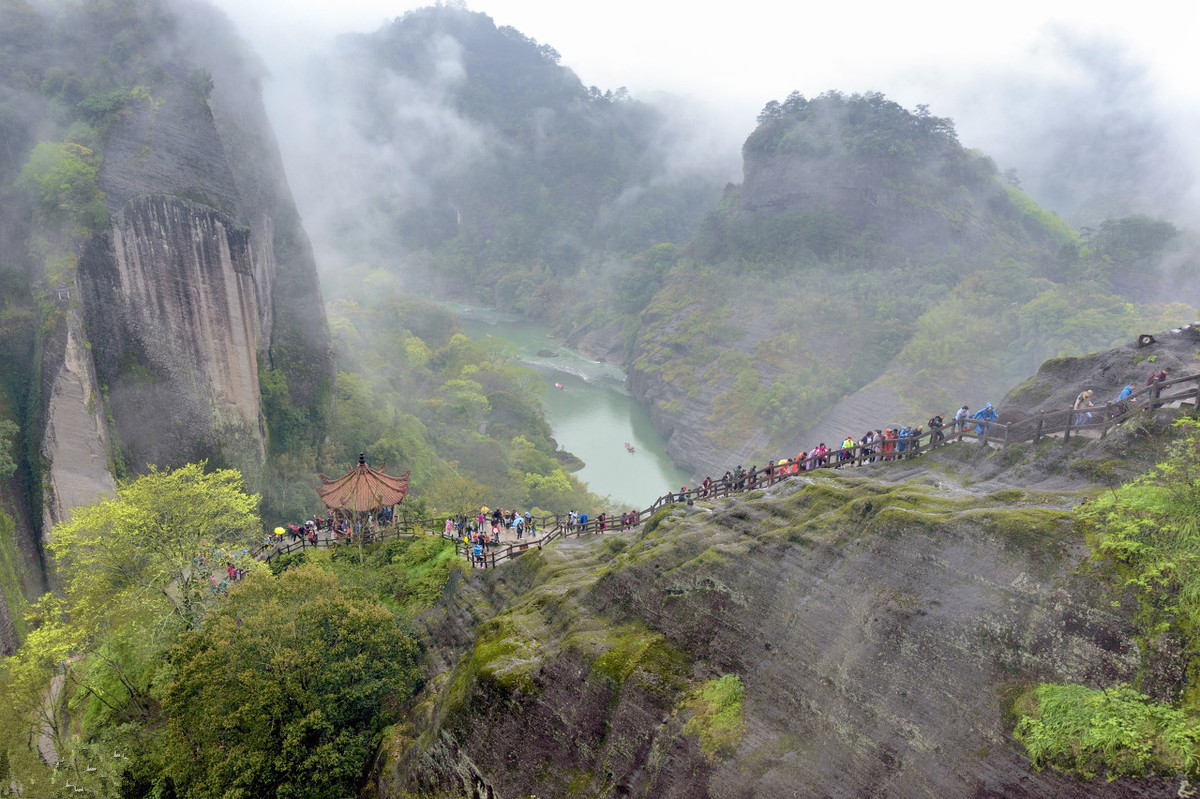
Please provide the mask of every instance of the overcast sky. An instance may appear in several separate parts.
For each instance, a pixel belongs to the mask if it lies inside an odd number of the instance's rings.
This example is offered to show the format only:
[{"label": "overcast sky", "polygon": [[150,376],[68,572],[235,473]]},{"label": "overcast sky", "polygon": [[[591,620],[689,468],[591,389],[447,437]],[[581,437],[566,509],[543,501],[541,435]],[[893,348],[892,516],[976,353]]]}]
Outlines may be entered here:
[{"label": "overcast sky", "polygon": [[[1034,170],[1041,136],[1094,107],[1101,133],[1114,117],[1151,118],[1168,140],[1155,146],[1171,154],[1159,166],[1167,176],[1181,160],[1200,172],[1200,157],[1181,159],[1178,152],[1197,150],[1194,132],[1200,122],[1200,84],[1195,79],[1200,63],[1200,2],[1123,4],[1078,0],[1011,0],[1001,3],[967,3],[947,0],[830,2],[816,3],[752,0],[716,5],[648,0],[618,0],[589,4],[544,0],[475,0],[467,6],[556,49],[585,84],[611,90],[624,85],[640,100],[664,90],[719,107],[735,148],[753,128],[755,115],[768,100],[781,100],[796,89],[811,97],[828,89],[881,92],[910,109],[922,102],[935,114],[955,119],[963,144],[991,153],[1002,168],[1016,164]],[[428,4],[376,0],[212,0],[223,8],[267,63],[278,82],[266,86],[268,104],[276,115],[284,101],[286,76],[336,33],[373,31],[408,10]],[[1039,120],[1043,128],[1020,139],[1032,120]],[[1112,49],[1113,73],[1104,76],[1108,49]],[[1190,205],[1200,208],[1193,190]]]},{"label": "overcast sky", "polygon": [[[789,3],[778,0],[752,0],[714,5],[650,0],[613,0],[592,4],[536,0],[478,0],[468,6],[559,50],[563,64],[575,70],[584,83],[610,89],[625,85],[637,94],[660,89],[727,100],[756,111],[769,99],[780,99],[795,88],[812,95],[829,88],[882,91],[907,105],[929,101],[916,96],[925,86],[947,80],[966,80],[979,71],[1056,69],[1044,52],[1046,36],[1059,28],[1123,42],[1148,62],[1169,100],[1195,99],[1194,79],[1199,66],[1200,4],[1193,2],[1098,3],[1093,0],[1012,0],[1002,3],[968,3],[945,0]],[[369,32],[409,9],[430,4],[376,0],[216,0],[272,64],[286,63],[287,54],[311,51],[300,43],[347,31]]]}]

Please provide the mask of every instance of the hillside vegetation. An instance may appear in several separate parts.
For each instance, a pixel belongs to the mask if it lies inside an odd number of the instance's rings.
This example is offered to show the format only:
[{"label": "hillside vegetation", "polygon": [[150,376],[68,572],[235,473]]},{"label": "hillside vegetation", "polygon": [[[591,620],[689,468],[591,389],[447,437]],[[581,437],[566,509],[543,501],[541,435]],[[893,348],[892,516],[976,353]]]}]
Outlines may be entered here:
[{"label": "hillside vegetation", "polygon": [[910,111],[878,93],[799,95],[768,103],[742,149],[744,180],[719,192],[704,172],[681,173],[671,167],[687,141],[670,135],[670,115],[620,93],[585,88],[551,48],[464,9],[440,7],[411,12],[373,34],[349,39],[321,97],[334,100],[334,89],[362,99],[347,116],[352,128],[414,177],[404,187],[367,179],[370,215],[340,220],[333,242],[350,261],[371,261],[425,291],[447,293],[551,322],[580,347],[621,363],[677,462],[699,473],[719,473],[736,460],[759,461],[812,443],[805,436],[833,404],[862,388],[871,389],[879,417],[920,417],[997,395],[1052,356],[1092,351],[1194,318],[1196,312],[1145,286],[1145,274],[1180,241],[1171,223],[1144,217],[1100,220],[1081,235],[1021,191],[1018,180],[960,142],[952,122],[922,106]]}]

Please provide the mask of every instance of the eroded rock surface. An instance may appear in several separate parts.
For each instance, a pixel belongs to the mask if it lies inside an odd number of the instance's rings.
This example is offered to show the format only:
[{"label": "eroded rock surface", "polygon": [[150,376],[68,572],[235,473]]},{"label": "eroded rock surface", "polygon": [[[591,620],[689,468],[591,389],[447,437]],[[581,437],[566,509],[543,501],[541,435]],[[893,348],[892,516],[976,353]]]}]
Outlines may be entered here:
[{"label": "eroded rock surface", "polygon": [[[399,796],[399,786],[460,790],[471,796],[909,797],[924,796],[1126,797],[1163,795],[1168,786],[1158,781],[1079,782],[1048,771],[1036,773],[1009,732],[1011,702],[1021,687],[1044,679],[1106,685],[1129,677],[1138,657],[1130,623],[1103,588],[1078,567],[1088,554],[1067,512],[1075,497],[1051,493],[948,491],[928,476],[893,485],[857,475],[822,474],[755,495],[674,511],[647,530],[549,547],[493,572],[477,574],[428,620],[435,676],[428,701],[434,706],[401,755],[380,769],[386,795]],[[685,697],[704,680],[735,673],[745,685],[744,730],[732,749],[707,756],[685,725],[691,716]],[[476,768],[479,779],[469,786],[444,764],[446,741]]]}]

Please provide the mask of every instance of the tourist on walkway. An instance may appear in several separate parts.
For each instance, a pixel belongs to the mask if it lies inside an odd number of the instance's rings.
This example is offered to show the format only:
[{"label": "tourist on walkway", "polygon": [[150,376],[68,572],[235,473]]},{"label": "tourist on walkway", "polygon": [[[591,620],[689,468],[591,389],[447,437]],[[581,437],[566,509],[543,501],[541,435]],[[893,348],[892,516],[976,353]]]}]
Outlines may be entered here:
[{"label": "tourist on walkway", "polygon": [[944,436],[942,429],[944,426],[944,417],[941,413],[928,420],[928,425],[931,435],[931,446],[936,446],[944,441]]},{"label": "tourist on walkway", "polygon": [[964,404],[955,414],[955,426],[959,434],[957,439],[960,443],[962,439],[962,433],[967,427],[969,423],[969,410],[968,406]]},{"label": "tourist on walkway", "polygon": [[987,434],[991,423],[997,419],[998,415],[992,406],[988,401],[983,408],[976,412],[972,418],[980,423],[977,425],[979,434],[986,439]]},{"label": "tourist on walkway", "polygon": [[1152,405],[1150,407],[1155,409],[1161,407],[1162,403],[1158,401],[1160,397],[1163,384],[1168,378],[1172,371],[1169,367],[1163,369],[1150,375],[1145,384],[1151,387],[1150,396]]},{"label": "tourist on walkway", "polygon": [[1073,409],[1075,412],[1074,426],[1081,426],[1091,419],[1092,413],[1085,411],[1085,408],[1092,407],[1093,403],[1091,399],[1093,391],[1089,389],[1080,393],[1074,402]]}]

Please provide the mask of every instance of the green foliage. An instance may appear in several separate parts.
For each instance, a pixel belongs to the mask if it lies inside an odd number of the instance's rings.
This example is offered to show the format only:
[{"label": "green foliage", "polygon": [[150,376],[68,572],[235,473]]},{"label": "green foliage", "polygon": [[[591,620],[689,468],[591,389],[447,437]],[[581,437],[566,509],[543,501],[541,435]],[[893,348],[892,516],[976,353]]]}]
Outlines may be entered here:
[{"label": "green foliage", "polygon": [[427,535],[406,539],[392,539],[370,549],[365,558],[360,559],[357,553],[349,550],[338,550],[333,553],[331,567],[345,584],[358,586],[378,597],[406,619],[431,607],[443,594],[453,575],[468,572],[469,566],[457,554],[455,544],[439,535]]},{"label": "green foliage", "polygon": [[15,524],[12,517],[0,509],[0,593],[9,610],[18,637],[23,637],[26,631],[24,615],[25,601],[20,577],[21,565],[15,534]]},{"label": "green foliage", "polygon": [[102,128],[108,125],[127,109],[141,102],[154,102],[149,91],[145,86],[136,86],[131,89],[120,88],[94,93],[82,100],[78,106],[90,123]]},{"label": "green foliage", "polygon": [[1019,718],[1014,733],[1027,749],[1035,768],[1051,767],[1088,779],[1101,775],[1110,780],[1123,776],[1138,777],[1156,773],[1167,775],[1182,773],[1194,779],[1200,771],[1200,719],[1177,708],[1154,702],[1126,684],[1100,691],[1079,685],[1063,685],[1042,683],[1018,703]]},{"label": "green foliage", "polygon": [[[1182,641],[1185,675],[1194,675],[1200,667],[1196,636],[1200,628],[1200,579],[1196,566],[1200,551],[1200,420],[1188,417],[1177,422],[1181,436],[1168,447],[1166,458],[1144,476],[1087,503],[1078,514],[1087,527],[1096,557],[1113,565],[1119,580],[1138,599],[1140,636],[1144,656],[1165,633]],[[1102,773],[1110,779],[1154,773],[1183,773],[1194,779],[1200,771],[1200,703],[1193,679],[1186,680],[1179,707],[1155,701],[1127,684],[1100,691],[1077,685],[1042,684],[1017,704],[1016,736],[1025,744],[1036,767],[1049,766],[1090,778]]]},{"label": "green foliage", "polygon": [[101,231],[108,223],[108,213],[104,205],[104,194],[99,188],[98,177],[101,161],[100,156],[91,149],[80,144],[69,142],[43,142],[36,145],[21,172],[20,183],[29,197],[47,219],[67,225],[71,230],[85,233]]},{"label": "green foliage", "polygon": [[[243,493],[241,475],[234,470],[204,471],[205,464],[189,464],[174,471],[160,471],[155,467],[146,475],[119,485],[116,498],[74,509],[71,519],[54,527],[50,545],[76,624],[87,630],[99,629],[111,615],[140,610],[175,620],[186,628],[195,628],[212,597],[204,592],[208,576],[195,566],[196,558],[222,550],[233,552],[253,546],[262,527],[256,511],[259,497]],[[246,568],[253,565],[243,556]]]},{"label": "green foliage", "polygon": [[[71,669],[72,658],[81,643],[79,632],[68,624],[60,603],[49,594],[30,610],[31,630],[16,653],[3,661],[2,687],[5,701],[0,709],[3,733],[19,736],[38,726],[47,733],[60,752],[69,733],[69,721],[64,702],[46,702],[45,693],[56,683],[55,694],[62,699],[62,675]],[[0,736],[0,748],[4,748],[4,743],[16,743]]]},{"label": "green foliage", "polygon": [[918,106],[915,114],[877,92],[847,95],[829,90],[811,101],[795,91],[782,103],[770,101],[758,117],[759,126],[747,141],[743,149],[747,154],[766,153],[809,156],[826,154],[832,150],[833,142],[820,135],[806,135],[805,131],[823,127],[832,129],[849,153],[869,157],[885,156],[903,161],[915,159],[924,154],[941,151],[958,143],[952,120],[931,115],[926,106]]},{"label": "green foliage", "polygon": [[703,754],[712,759],[731,756],[744,731],[743,711],[744,697],[744,687],[739,675],[731,674],[707,682],[685,699],[684,706],[693,710],[694,714],[682,728],[685,735],[697,734]]},{"label": "green foliage", "polygon": [[372,463],[387,462],[390,471],[412,469],[410,496],[444,512],[464,513],[483,505],[565,512],[572,507],[588,504],[589,495],[564,468],[540,409],[541,381],[503,348],[490,341],[475,342],[462,333],[452,315],[431,303],[384,291],[371,302],[337,301],[331,305],[330,320],[337,356],[343,371],[339,374],[331,450],[321,456],[320,466],[329,474],[338,474],[363,451]]},{"label": "green foliage", "polygon": [[14,444],[18,443],[19,427],[16,423],[8,419],[0,419],[0,481],[7,481],[16,472],[17,464],[12,455]]},{"label": "green foliage", "polygon": [[384,726],[396,720],[396,711],[418,685],[417,647],[380,603],[341,585],[335,575],[315,565],[303,565],[275,578],[253,574],[207,619],[203,628],[184,636],[172,656],[176,677],[164,694],[163,704],[167,717],[162,776],[169,776],[182,794],[191,797],[341,797],[352,794]]},{"label": "green foliage", "polygon": [[311,438],[311,421],[307,410],[293,404],[287,378],[283,371],[267,369],[266,358],[260,356],[258,360],[259,367],[258,372],[262,410],[267,429],[269,450],[272,454],[299,453]]},{"label": "green foliage", "polygon": [[1040,206],[1017,186],[1006,184],[1005,189],[1011,202],[1029,222],[1024,223],[1038,225],[1044,232],[1047,239],[1061,243],[1073,242],[1076,238],[1076,234],[1067,223],[1056,215]]},{"label": "green foliage", "polygon": [[[1189,673],[1200,669],[1200,646],[1196,643],[1200,628],[1200,489],[1200,420],[1187,416],[1176,423],[1181,436],[1168,447],[1167,457],[1146,475],[1088,503],[1079,513],[1094,535],[1097,555],[1115,564],[1124,585],[1138,597],[1144,640],[1148,641],[1175,627],[1184,638]],[[1184,707],[1192,711],[1200,710],[1200,691],[1190,685],[1184,695]]]}]

